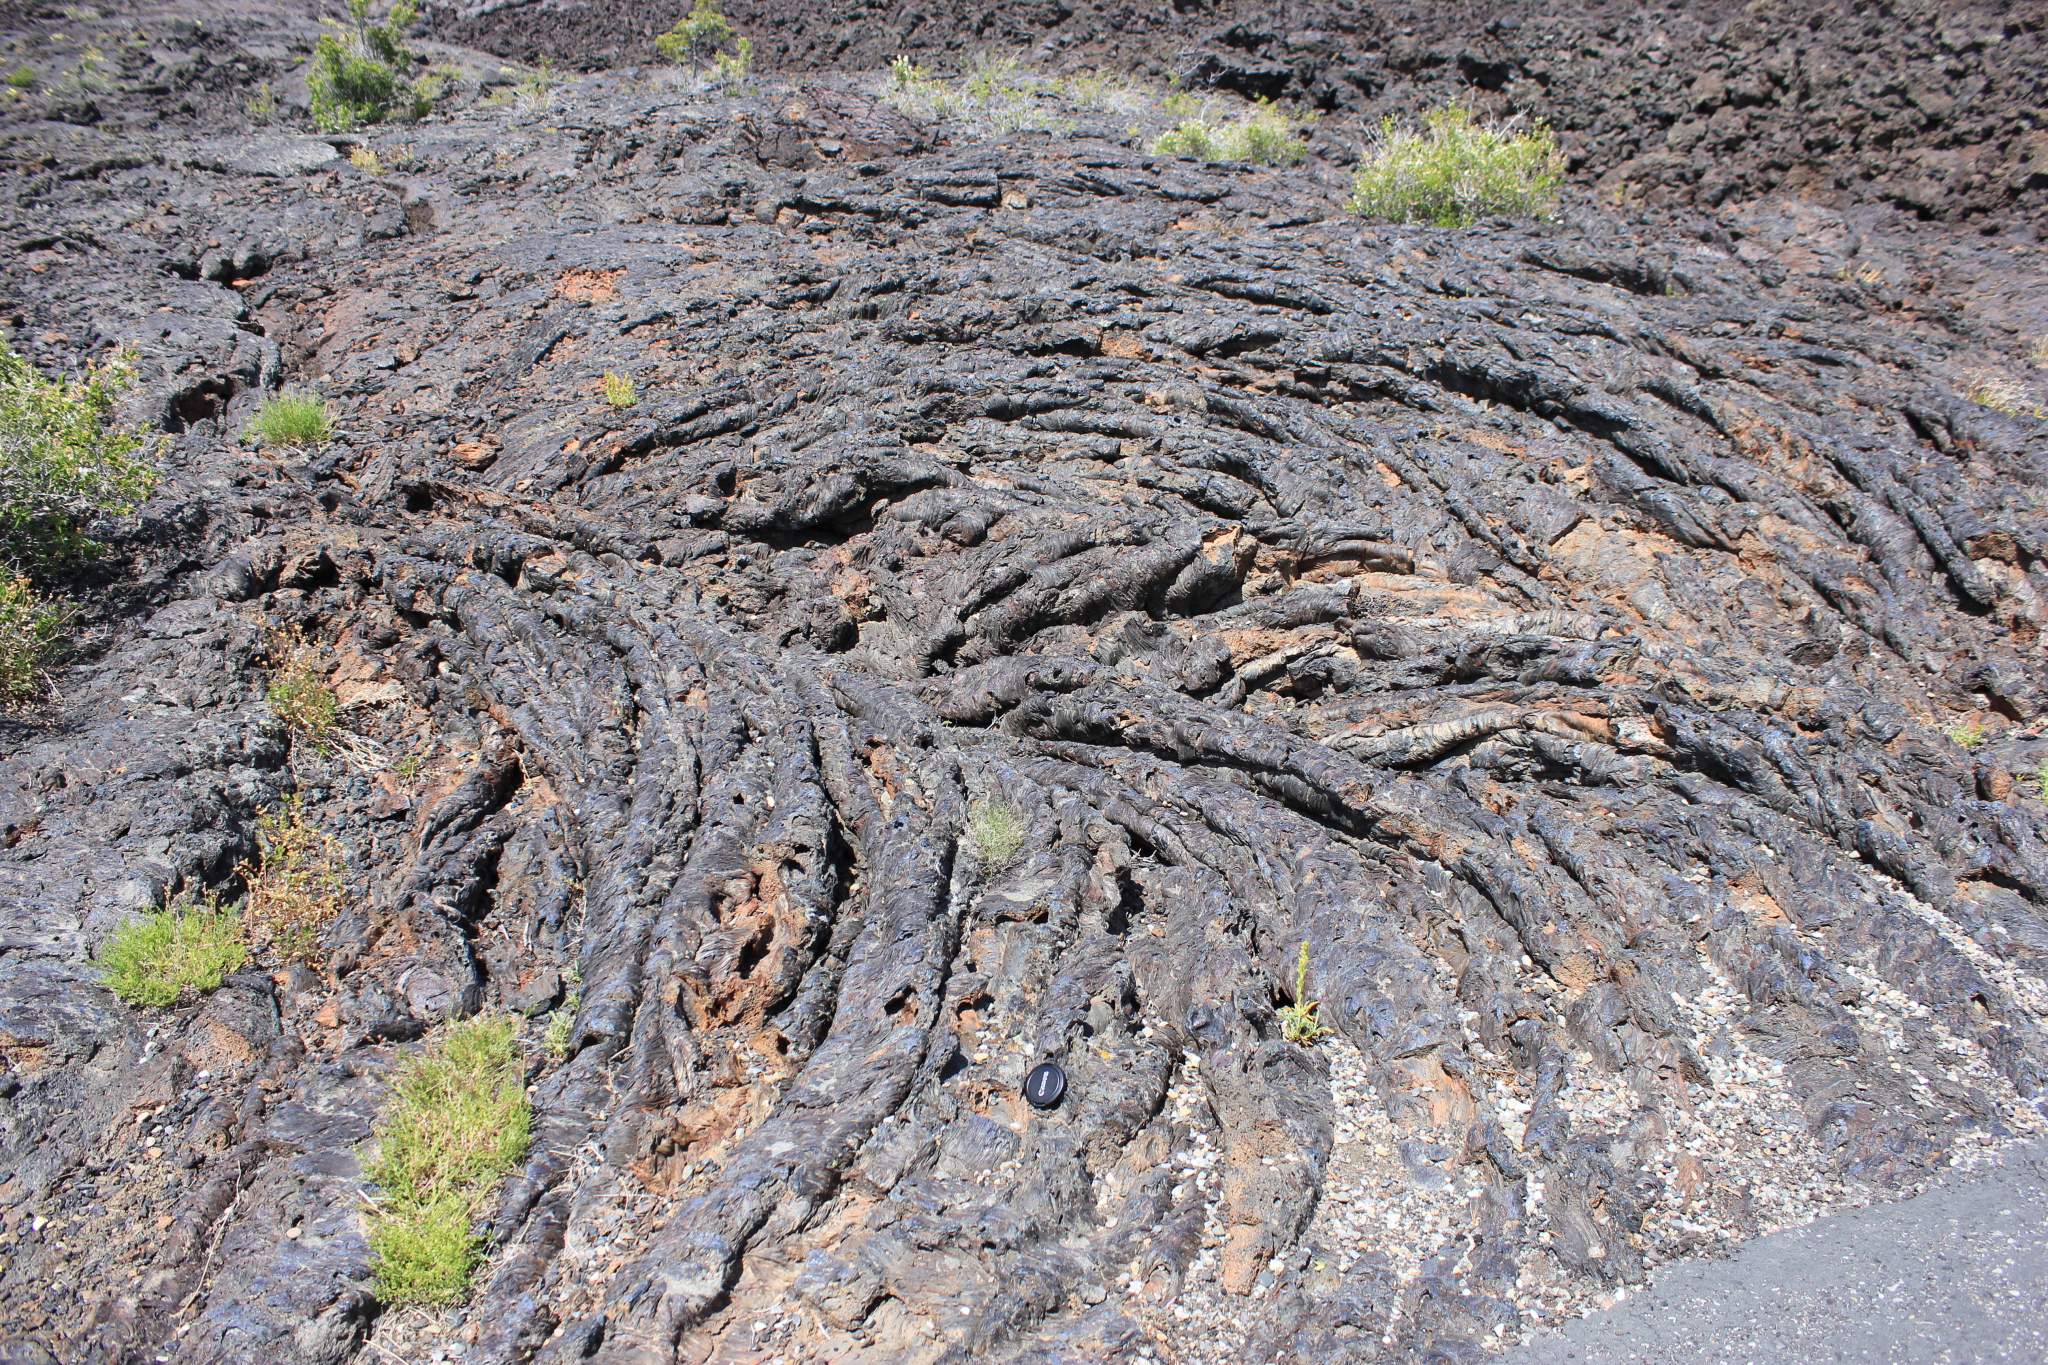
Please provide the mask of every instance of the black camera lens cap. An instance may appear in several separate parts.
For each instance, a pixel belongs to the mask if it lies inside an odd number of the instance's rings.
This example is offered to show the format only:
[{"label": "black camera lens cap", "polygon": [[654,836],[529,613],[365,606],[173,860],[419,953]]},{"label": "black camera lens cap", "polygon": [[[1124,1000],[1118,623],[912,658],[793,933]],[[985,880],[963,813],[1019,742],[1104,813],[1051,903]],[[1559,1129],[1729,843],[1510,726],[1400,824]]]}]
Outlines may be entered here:
[{"label": "black camera lens cap", "polygon": [[1058,1104],[1066,1088],[1066,1076],[1062,1069],[1055,1064],[1048,1062],[1040,1065],[1031,1071],[1024,1083],[1023,1094],[1029,1103],[1040,1108],[1050,1108]]}]

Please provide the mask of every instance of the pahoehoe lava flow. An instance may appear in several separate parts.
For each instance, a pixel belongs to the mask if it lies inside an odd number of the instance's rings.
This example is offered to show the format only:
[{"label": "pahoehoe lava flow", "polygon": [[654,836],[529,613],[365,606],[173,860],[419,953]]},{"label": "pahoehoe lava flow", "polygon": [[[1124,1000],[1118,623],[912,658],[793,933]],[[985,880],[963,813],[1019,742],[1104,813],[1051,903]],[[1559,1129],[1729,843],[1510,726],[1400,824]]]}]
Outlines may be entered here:
[{"label": "pahoehoe lava flow", "polygon": [[[160,486],[65,590],[81,604],[51,703],[0,719],[0,1352],[6,1362],[1075,1362],[1468,1362],[1683,1258],[1916,1183],[2042,1129],[2048,1066],[2048,696],[2040,634],[2048,619],[2048,13],[2040,4],[1309,6],[728,7],[765,69],[722,91],[652,69],[651,41],[676,15],[551,1],[429,8],[410,40],[447,72],[448,95],[421,121],[316,137],[300,106],[318,12],[298,3],[5,8],[0,29],[44,78],[0,95],[9,344],[49,373],[133,347],[126,417],[164,432]],[[519,1018],[534,1141],[484,1212],[489,1253],[466,1303],[405,1309],[379,1301],[365,1233],[366,1154],[397,1064],[473,1013]],[[1079,106],[1053,131],[918,117],[881,98],[895,52],[939,65],[1007,43],[1047,70],[1102,66],[1321,109],[1301,165],[1274,169],[1155,154],[1124,113]],[[235,889],[265,812],[287,800],[346,849],[346,901],[314,966],[259,964],[172,1008],[124,1006],[94,961],[121,921],[194,887]],[[1573,160],[1558,216],[1444,228],[1365,221],[1343,206],[1368,129],[1460,91],[1483,114],[1545,117]],[[294,742],[265,699],[278,630],[300,632],[360,748]],[[317,388],[336,412],[332,441],[294,454],[239,439],[265,395]],[[1056,1106],[1027,1103],[1023,1078],[1049,1061],[1067,1077]],[[1327,1038],[1290,1041],[1279,1011],[1313,1002]],[[1022,832],[1002,857],[976,820],[997,808]]]}]

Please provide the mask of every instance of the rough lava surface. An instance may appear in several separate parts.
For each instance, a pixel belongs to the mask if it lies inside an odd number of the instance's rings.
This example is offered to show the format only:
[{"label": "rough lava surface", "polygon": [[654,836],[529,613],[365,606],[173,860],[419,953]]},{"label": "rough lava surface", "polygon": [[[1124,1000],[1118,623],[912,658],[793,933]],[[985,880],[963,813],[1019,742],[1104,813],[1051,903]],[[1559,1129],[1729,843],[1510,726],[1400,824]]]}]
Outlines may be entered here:
[{"label": "rough lava surface", "polygon": [[[52,372],[131,346],[130,418],[164,430],[162,487],[73,584],[84,611],[50,704],[0,721],[0,1356],[15,1362],[1347,1362],[1470,1361],[1688,1256],[1917,1184],[2040,1129],[2048,1063],[2048,688],[2040,637],[2048,618],[2048,130],[2040,5],[1641,10],[1338,10],[1264,22],[1190,1],[1156,9],[732,9],[771,70],[726,93],[641,64],[654,11],[540,5],[433,11],[414,37],[451,83],[429,119],[323,140],[302,114],[310,8],[7,7],[5,38],[38,81],[0,93],[0,264],[13,346]],[[521,1013],[537,1140],[490,1210],[491,1254],[467,1306],[381,1305],[363,1236],[363,1158],[392,1067],[454,1014]],[[1323,106],[1305,162],[1281,171],[1149,155],[1127,116],[1087,110],[1051,132],[920,121],[875,98],[894,51],[938,62],[988,43]],[[126,1008],[98,983],[93,955],[123,918],[194,886],[232,888],[260,812],[289,796],[348,849],[350,898],[316,969],[259,964],[179,1008]],[[1461,90],[1485,110],[1549,116],[1576,163],[1560,217],[1447,230],[1360,222],[1342,203],[1368,121]],[[312,640],[356,742],[330,755],[293,742],[264,703],[267,632]],[[326,395],[339,430],[317,453],[260,452],[237,439],[262,396],[290,385]],[[1301,944],[1327,1040],[1282,1039]],[[999,861],[970,832],[987,805],[1020,813],[1024,845]],[[1022,1103],[1023,1075],[1050,1059],[1070,1077],[1057,1109]],[[554,85],[504,68],[546,53],[581,74]],[[566,1056],[540,1045],[549,1012],[575,1000]],[[639,401],[608,407],[603,374],[631,374]]]}]

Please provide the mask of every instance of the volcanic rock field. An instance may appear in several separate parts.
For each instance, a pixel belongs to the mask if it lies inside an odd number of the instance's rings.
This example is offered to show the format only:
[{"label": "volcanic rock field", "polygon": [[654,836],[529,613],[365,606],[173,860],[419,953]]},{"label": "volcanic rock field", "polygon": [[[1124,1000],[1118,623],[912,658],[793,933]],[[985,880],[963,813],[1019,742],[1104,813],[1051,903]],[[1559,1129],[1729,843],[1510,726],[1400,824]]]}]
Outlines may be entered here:
[{"label": "volcanic rock field", "polygon": [[[428,8],[406,38],[447,82],[427,117],[317,134],[304,78],[321,11],[301,0],[0,7],[4,61],[37,77],[0,90],[0,312],[11,347],[51,376],[130,348],[122,418],[163,434],[155,493],[97,531],[99,558],[45,585],[77,606],[46,700],[0,717],[0,1360],[12,1365],[384,1363],[1248,1365],[1478,1361],[1692,1258],[1836,1208],[1896,1198],[2048,1127],[2048,672],[2048,5],[1866,0],[1735,5],[1251,3],[729,4],[755,71],[716,89],[652,51],[681,9],[529,0]],[[518,1019],[533,1142],[478,1216],[486,1254],[467,1298],[425,1307],[380,1299],[364,1225],[380,1197],[364,1175],[398,1067],[475,1014]],[[122,922],[202,887],[236,895],[266,812],[288,800],[345,852],[345,903],[308,959],[252,962],[213,991],[149,1009],[110,994],[97,959]],[[1458,97],[1485,117],[1547,121],[1570,161],[1557,213],[1444,228],[1364,218],[1345,204],[1374,131]],[[1273,168],[1153,153],[1174,91],[1228,114],[1258,96],[1316,115],[1299,165]],[[1046,81],[1016,108],[932,114],[891,88],[898,55],[948,81],[993,52]],[[268,700],[283,630],[339,698],[343,744],[304,743]],[[260,403],[284,388],[322,396],[334,437],[297,451],[242,439]],[[1327,1037],[1290,1042],[1279,1013],[1314,1000]],[[1068,1077],[1056,1108],[1019,1095],[1043,1061]],[[996,857],[979,817],[1014,812],[1022,844]]]}]

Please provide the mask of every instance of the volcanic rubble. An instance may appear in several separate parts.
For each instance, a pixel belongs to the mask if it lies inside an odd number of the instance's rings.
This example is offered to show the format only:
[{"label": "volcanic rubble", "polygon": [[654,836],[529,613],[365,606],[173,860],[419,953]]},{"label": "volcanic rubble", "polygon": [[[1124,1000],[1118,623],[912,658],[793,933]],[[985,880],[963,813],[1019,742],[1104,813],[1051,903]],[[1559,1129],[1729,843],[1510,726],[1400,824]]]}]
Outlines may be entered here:
[{"label": "volcanic rubble", "polygon": [[[12,344],[52,372],[127,345],[139,372],[124,413],[165,431],[160,488],[72,584],[83,611],[51,701],[0,730],[0,1337],[7,1362],[1467,1361],[1643,1283],[1661,1264],[1915,1186],[2041,1129],[2048,1072],[2048,737],[2048,427],[2033,346],[2048,330],[2041,108],[1984,102],[2039,73],[2039,14],[1887,9],[1881,41],[1906,76],[1807,98],[1876,21],[1855,10],[1637,16],[1541,57],[1570,16],[1376,37],[1365,20],[1253,43],[1200,5],[1153,17],[1159,70],[1265,62],[1280,94],[1328,95],[1302,165],[1276,170],[1149,154],[1167,115],[1075,106],[1037,128],[903,113],[857,43],[782,44],[783,70],[721,92],[610,51],[600,20],[552,77],[512,66],[541,6],[434,13],[417,39],[452,84],[431,118],[320,139],[300,111],[312,12],[255,3],[229,10],[8,10],[8,40],[46,79],[2,95]],[[394,1063],[473,1010],[521,1015],[536,1141],[490,1211],[491,1256],[466,1307],[380,1305],[364,1240],[362,1160]],[[347,849],[349,898],[314,967],[263,962],[173,1009],[125,1007],[99,984],[93,956],[126,915],[237,877],[261,811],[289,796]],[[1449,229],[1364,222],[1343,205],[1369,117],[1462,70],[1484,108],[1550,112],[1575,157],[1559,216]],[[300,629],[344,706],[346,747],[294,743],[263,699],[277,629]],[[330,444],[293,454],[239,439],[258,402],[282,385],[319,391],[339,415]],[[1143,44],[1090,9],[1044,61]],[[992,805],[1021,816],[1023,846],[1004,860],[969,828]],[[1058,1108],[1026,1105],[1021,1078],[1048,1059],[1069,1076]],[[1285,1040],[1278,1009],[1315,1000],[1329,1037]],[[549,1012],[575,1001],[565,1056],[539,1045]],[[631,407],[604,401],[606,372],[635,378]]]}]

